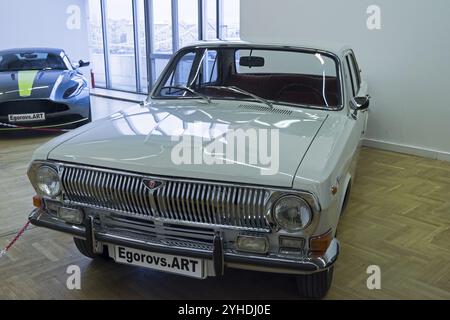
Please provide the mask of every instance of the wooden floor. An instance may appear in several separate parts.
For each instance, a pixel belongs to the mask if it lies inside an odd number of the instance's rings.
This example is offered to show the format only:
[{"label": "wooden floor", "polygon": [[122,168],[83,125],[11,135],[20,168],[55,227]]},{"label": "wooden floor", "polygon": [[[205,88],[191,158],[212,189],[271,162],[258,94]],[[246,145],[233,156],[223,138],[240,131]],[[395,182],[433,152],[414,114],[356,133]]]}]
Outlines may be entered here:
[{"label": "wooden floor", "polygon": [[[335,279],[327,299],[450,299],[450,163],[437,161],[366,148],[362,151],[357,180],[355,184],[348,209],[340,224],[339,237],[342,247],[340,256],[335,268]],[[68,236],[40,228],[31,228],[6,257],[0,258],[0,299],[218,299],[226,298],[261,299],[296,299],[296,287],[290,276],[233,270],[227,270],[224,278],[212,278],[202,281],[101,261],[93,262],[81,256]],[[25,176],[27,164],[33,150],[51,137],[9,136],[0,136],[0,247],[4,246],[26,220],[27,215],[31,210],[31,199],[33,192]],[[74,263],[82,268],[82,291],[69,291],[66,287],[66,268]],[[366,270],[369,265],[379,265],[382,273],[382,290],[369,291],[366,286]]]}]

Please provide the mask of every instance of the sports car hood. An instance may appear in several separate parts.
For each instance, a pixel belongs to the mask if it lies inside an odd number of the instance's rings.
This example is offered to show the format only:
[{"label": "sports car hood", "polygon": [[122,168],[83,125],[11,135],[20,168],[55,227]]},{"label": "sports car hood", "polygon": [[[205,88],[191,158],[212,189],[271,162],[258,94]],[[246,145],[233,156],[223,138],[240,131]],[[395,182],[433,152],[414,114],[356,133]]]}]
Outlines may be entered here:
[{"label": "sports car hood", "polygon": [[[293,178],[305,154],[326,118],[326,113],[319,111],[308,111],[284,107],[271,110],[264,107],[241,106],[235,102],[223,102],[210,104],[195,102],[159,102],[145,107],[135,106],[92,124],[83,132],[79,131],[68,135],[66,141],[53,148],[47,157],[53,160],[128,171],[159,176],[188,178],[221,181],[231,181],[240,183],[286,187],[292,187]],[[246,135],[245,143],[237,141]]]},{"label": "sports car hood", "polygon": [[0,102],[7,101],[25,99],[46,99],[50,98],[56,83],[60,83],[69,78],[74,71],[52,70],[30,70],[28,71],[20,71],[0,72]]}]

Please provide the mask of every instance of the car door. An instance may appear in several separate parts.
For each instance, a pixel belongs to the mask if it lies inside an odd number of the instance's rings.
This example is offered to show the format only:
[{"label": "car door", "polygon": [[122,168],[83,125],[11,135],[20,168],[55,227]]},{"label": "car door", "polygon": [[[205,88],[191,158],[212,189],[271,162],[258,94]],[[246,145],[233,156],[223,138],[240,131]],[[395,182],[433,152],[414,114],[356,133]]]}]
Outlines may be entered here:
[{"label": "car door", "polygon": [[366,126],[367,112],[358,112],[356,116],[354,116],[354,111],[350,106],[350,102],[354,97],[367,94],[367,86],[361,79],[359,68],[357,66],[353,51],[350,50],[345,53],[343,63],[343,71],[345,86],[345,107],[348,111],[348,116],[347,121],[349,129],[349,134],[345,149],[346,151],[344,157],[348,166],[345,166],[341,175],[342,182],[344,186],[341,198],[341,207],[344,207],[345,197],[350,192],[349,190],[355,179],[356,172],[356,168],[362,143],[362,139],[364,135]]}]

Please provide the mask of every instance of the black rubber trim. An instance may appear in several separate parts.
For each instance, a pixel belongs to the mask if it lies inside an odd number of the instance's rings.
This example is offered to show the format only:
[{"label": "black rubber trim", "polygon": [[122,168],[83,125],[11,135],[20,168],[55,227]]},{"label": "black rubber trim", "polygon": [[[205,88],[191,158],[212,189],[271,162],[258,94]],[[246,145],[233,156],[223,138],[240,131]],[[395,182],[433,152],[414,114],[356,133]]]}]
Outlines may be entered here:
[{"label": "black rubber trim", "polygon": [[213,258],[215,274],[217,276],[222,276],[224,273],[224,254],[223,243],[223,239],[220,233],[216,233],[216,234],[213,241]]}]

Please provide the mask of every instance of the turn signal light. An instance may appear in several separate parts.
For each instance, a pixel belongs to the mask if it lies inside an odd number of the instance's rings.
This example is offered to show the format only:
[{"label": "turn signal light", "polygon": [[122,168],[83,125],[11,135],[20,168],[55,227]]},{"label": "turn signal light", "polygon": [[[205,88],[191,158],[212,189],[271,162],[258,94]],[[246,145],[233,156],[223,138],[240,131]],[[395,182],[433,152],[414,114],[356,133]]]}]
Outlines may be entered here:
[{"label": "turn signal light", "polygon": [[43,208],[43,203],[42,198],[37,195],[36,194],[33,198],[33,206],[37,208]]},{"label": "turn signal light", "polygon": [[330,229],[329,231],[324,234],[310,238],[310,250],[314,257],[315,256],[323,256],[326,252],[330,245],[333,239],[332,230]]}]

